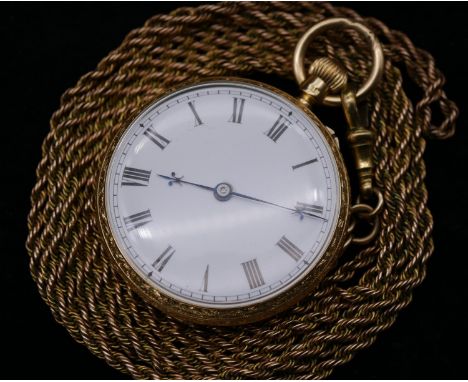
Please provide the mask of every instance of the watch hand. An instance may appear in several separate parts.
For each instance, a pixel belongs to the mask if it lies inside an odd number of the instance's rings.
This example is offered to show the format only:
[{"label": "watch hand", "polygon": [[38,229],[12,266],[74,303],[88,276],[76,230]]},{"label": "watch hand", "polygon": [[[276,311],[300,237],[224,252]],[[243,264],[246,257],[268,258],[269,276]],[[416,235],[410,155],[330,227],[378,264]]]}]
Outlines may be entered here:
[{"label": "watch hand", "polygon": [[196,187],[212,191],[214,191],[214,188],[212,187],[207,186],[195,183],[182,180],[183,176],[181,177],[177,177],[174,171],[173,173],[172,171],[171,176],[167,176],[159,174],[156,174],[161,178],[169,180],[169,184],[170,186],[174,183],[180,183],[192,185]]},{"label": "watch hand", "polygon": [[160,177],[164,179],[169,180],[169,184],[171,187],[173,183],[188,184],[200,188],[214,192],[217,199],[224,201],[228,200],[231,196],[235,196],[273,206],[297,213],[300,215],[301,219],[305,216],[308,216],[316,218],[326,221],[328,220],[316,214],[311,213],[299,208],[291,208],[250,196],[236,192],[232,191],[232,187],[228,185],[228,193],[222,195],[218,195],[218,187],[224,183],[222,183],[215,187],[211,187],[204,185],[187,181],[182,180],[183,176],[177,177],[175,172],[171,172],[171,176],[156,174]]},{"label": "watch hand", "polygon": [[308,212],[306,212],[300,209],[296,208],[297,209],[287,207],[274,203],[266,201],[253,197],[235,192],[230,193],[234,196],[236,196],[247,199],[255,201],[274,206],[287,210],[291,211],[295,213],[300,213],[301,217],[305,215],[308,216],[318,218],[324,220],[324,221],[328,220],[318,215]]}]

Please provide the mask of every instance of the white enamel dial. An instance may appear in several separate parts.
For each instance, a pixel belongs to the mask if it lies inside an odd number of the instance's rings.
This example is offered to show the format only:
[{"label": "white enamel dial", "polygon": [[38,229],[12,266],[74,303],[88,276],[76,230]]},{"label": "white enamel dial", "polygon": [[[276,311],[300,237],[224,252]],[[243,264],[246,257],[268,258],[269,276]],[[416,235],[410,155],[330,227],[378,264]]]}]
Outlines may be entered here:
[{"label": "white enamel dial", "polygon": [[128,263],[140,276],[143,281],[165,294],[189,304],[208,307],[240,307],[267,300],[291,287],[306,275],[318,262],[327,248],[336,228],[340,207],[340,180],[335,159],[328,143],[320,129],[302,110],[285,98],[267,89],[247,82],[220,80],[203,83],[183,89],[155,102],[137,117],[126,130],[113,153],[107,173],[105,189],[105,207],[112,234],[119,249]]}]

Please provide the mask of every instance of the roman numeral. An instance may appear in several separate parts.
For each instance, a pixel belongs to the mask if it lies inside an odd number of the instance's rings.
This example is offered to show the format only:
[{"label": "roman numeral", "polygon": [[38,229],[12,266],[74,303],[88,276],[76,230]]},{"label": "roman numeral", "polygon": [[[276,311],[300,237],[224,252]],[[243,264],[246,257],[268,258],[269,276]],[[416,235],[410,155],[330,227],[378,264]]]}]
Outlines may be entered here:
[{"label": "roman numeral", "polygon": [[162,272],[164,268],[175,253],[175,249],[174,249],[169,245],[163,252],[152,264],[153,268],[157,269],[158,272]]},{"label": "roman numeral", "polygon": [[151,171],[144,170],[130,167],[125,167],[123,172],[121,186],[148,186],[150,177],[151,175]]},{"label": "roman numeral", "polygon": [[134,214],[127,217],[124,217],[124,222],[126,227],[129,232],[142,226],[152,221],[150,210],[149,209],[138,213]]},{"label": "roman numeral", "polygon": [[242,263],[243,268],[249,284],[250,288],[253,289],[265,284],[264,280],[259,267],[256,259],[255,259]]},{"label": "roman numeral", "polygon": [[274,124],[266,134],[269,138],[271,138],[275,143],[287,129],[289,126],[289,121],[284,118],[280,115]]},{"label": "roman numeral", "polygon": [[292,258],[296,261],[300,261],[299,260],[304,253],[302,250],[301,250],[288,239],[283,235],[282,238],[275,244],[277,245]]},{"label": "roman numeral", "polygon": [[170,142],[168,139],[158,133],[151,127],[145,130],[143,134],[147,137],[161,149],[163,150]]},{"label": "roman numeral", "polygon": [[207,265],[206,268],[203,279],[203,284],[202,291],[204,292],[208,292],[208,285],[209,269],[209,265]]},{"label": "roman numeral", "polygon": [[233,100],[233,112],[231,118],[227,122],[238,123],[238,124],[242,123],[242,118],[245,100],[245,99],[238,98],[234,97]]},{"label": "roman numeral", "polygon": [[296,205],[296,209],[298,212],[302,212],[307,214],[322,214],[323,212],[324,207],[322,206],[309,204],[298,202]]},{"label": "roman numeral", "polygon": [[191,110],[195,117],[195,123],[194,127],[196,127],[202,124],[204,124],[203,123],[198,114],[196,110],[194,105],[194,101],[189,101],[188,104]]},{"label": "roman numeral", "polygon": [[292,166],[292,169],[295,170],[301,167],[314,163],[318,161],[317,158],[315,158],[313,159],[308,161],[295,165]]}]

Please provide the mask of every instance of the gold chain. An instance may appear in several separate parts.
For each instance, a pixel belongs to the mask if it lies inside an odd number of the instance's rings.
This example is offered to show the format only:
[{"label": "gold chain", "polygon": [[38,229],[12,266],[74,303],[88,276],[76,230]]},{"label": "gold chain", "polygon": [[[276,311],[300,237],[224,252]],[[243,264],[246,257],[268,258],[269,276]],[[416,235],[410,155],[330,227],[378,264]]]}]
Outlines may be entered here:
[{"label": "gold chain", "polygon": [[[425,165],[423,159],[425,136],[444,138],[453,135],[458,109],[446,96],[442,88],[444,81],[430,54],[415,47],[406,36],[371,18],[363,18],[351,10],[324,3],[296,2],[231,2],[181,8],[168,15],[155,15],[140,28],[129,33],[120,46],[103,59],[94,71],[85,75],[62,96],[60,108],[52,116],[49,133],[43,144],[43,156],[37,170],[37,182],[32,192],[32,208],[28,219],[29,233],[27,242],[31,272],[40,293],[55,317],[75,339],[113,367],[138,379],[177,378],[280,378],[309,379],[326,377],[338,366],[349,361],[357,351],[371,345],[379,333],[391,326],[400,310],[410,302],[412,290],[424,280],[426,262],[432,251],[432,218],[427,206],[427,193],[424,183]],[[181,324],[146,304],[128,287],[105,260],[95,212],[96,182],[105,149],[116,134],[115,128],[130,115],[173,85],[203,77],[230,75],[255,78],[259,73],[291,80],[290,60],[295,44],[309,27],[332,17],[345,17],[369,27],[384,43],[385,63],[380,83],[369,96],[369,130],[374,134],[372,186],[380,191],[385,201],[376,213],[378,203],[371,209],[357,203],[353,208],[354,214],[370,221],[378,214],[380,224],[376,237],[366,246],[350,246],[333,271],[325,277],[316,293],[286,312],[267,321],[238,328],[211,328]],[[308,48],[319,56],[339,61],[351,83],[364,83],[369,74],[368,40],[349,29],[330,30],[319,39],[312,42]],[[422,98],[410,100],[406,95],[398,63],[421,90]],[[431,109],[439,105],[443,116],[440,126],[432,126]]]}]

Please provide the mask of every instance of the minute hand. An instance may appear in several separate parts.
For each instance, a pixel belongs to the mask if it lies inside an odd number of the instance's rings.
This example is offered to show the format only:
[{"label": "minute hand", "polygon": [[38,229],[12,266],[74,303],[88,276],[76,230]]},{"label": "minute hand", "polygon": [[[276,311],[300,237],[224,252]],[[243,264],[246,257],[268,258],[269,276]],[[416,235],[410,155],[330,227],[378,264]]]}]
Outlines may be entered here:
[{"label": "minute hand", "polygon": [[253,197],[243,194],[235,192],[232,192],[231,195],[251,200],[278,207],[287,210],[297,213],[301,213],[301,214],[317,218],[325,221],[328,220],[318,215],[296,209],[291,208],[287,207],[274,203],[266,201]]}]

